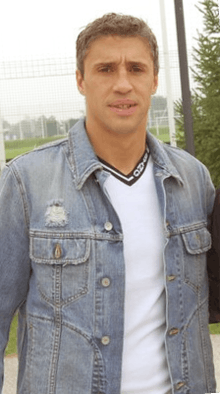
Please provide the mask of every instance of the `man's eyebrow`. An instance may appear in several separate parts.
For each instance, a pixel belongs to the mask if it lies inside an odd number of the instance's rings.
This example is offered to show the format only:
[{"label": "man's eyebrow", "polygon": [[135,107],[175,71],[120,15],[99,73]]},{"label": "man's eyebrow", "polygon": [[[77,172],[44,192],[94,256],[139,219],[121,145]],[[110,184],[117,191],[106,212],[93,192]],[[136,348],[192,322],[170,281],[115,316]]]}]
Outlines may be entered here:
[{"label": "man's eyebrow", "polygon": [[[103,62],[99,62],[94,64],[93,68],[95,68],[103,66],[114,66],[118,64],[118,62],[108,61],[110,62],[107,61]],[[129,65],[138,65],[145,68],[148,68],[148,64],[146,63],[142,63],[144,62],[140,61],[136,60],[138,61],[131,61],[125,62]]]},{"label": "man's eyebrow", "polygon": [[111,62],[105,61],[107,62],[103,62],[95,63],[93,66],[94,68],[102,66],[110,66],[118,64],[115,62],[113,62],[109,61]]}]

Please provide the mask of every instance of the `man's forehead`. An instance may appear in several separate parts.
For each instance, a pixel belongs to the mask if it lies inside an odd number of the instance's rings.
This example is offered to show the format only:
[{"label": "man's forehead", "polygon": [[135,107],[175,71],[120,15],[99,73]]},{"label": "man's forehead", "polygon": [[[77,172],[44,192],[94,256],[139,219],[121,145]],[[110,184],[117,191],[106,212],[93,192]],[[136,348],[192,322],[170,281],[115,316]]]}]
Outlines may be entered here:
[{"label": "man's forehead", "polygon": [[121,57],[126,55],[127,61],[143,61],[143,58],[147,59],[151,55],[152,55],[151,51],[150,46],[147,39],[140,36],[115,36],[108,35],[110,36],[102,36],[97,38],[93,41],[88,49],[88,53],[86,54],[94,55],[96,62],[114,62],[117,57]]},{"label": "man's forehead", "polygon": [[146,47],[150,47],[148,39],[139,35],[124,35],[110,34],[108,35],[102,35],[98,36],[93,40],[91,41],[90,46],[90,47],[94,46],[94,44],[98,45],[102,45],[102,43],[109,43],[111,46],[114,43],[120,42],[121,43],[125,42],[129,43],[130,41],[130,45],[133,46],[132,42],[142,42]]}]

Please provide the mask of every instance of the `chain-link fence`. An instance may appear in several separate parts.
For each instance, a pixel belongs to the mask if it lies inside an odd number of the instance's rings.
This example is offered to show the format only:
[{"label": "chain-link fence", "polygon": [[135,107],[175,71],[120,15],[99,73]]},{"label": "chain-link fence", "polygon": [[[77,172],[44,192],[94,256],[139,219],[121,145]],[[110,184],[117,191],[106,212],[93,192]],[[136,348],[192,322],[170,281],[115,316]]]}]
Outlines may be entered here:
[{"label": "chain-link fence", "polygon": [[76,120],[84,111],[84,101],[78,93],[75,84],[75,64],[72,58],[55,58],[53,59],[44,59],[1,62],[0,67],[0,105],[2,116],[4,136],[5,140],[52,136],[58,134],[65,134],[75,118]]},{"label": "chain-link fence", "polygon": [[[85,99],[78,92],[75,80],[75,72],[76,66],[74,57],[63,57],[59,58],[37,59],[13,61],[5,61],[0,63],[0,109],[2,124],[3,134],[5,142],[14,140],[15,145],[20,143],[19,140],[38,138],[54,137],[67,134],[68,130],[81,116],[85,114]],[[166,134],[169,136],[169,128],[165,74],[164,57],[162,52],[160,58],[159,87],[156,95],[152,97],[152,102],[149,117],[149,128],[158,136]],[[178,52],[172,50],[169,54],[170,62],[170,69],[172,80],[172,102],[181,97]],[[188,53],[189,65],[191,62],[191,57]]]}]

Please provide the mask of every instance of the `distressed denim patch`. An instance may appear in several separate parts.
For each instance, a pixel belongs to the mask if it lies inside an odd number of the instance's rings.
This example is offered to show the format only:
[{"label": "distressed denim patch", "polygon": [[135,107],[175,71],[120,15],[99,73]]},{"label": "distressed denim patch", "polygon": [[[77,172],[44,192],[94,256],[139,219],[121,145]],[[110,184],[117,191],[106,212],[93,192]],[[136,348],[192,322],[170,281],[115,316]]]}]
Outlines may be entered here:
[{"label": "distressed denim patch", "polygon": [[54,200],[50,202],[49,201],[48,206],[45,215],[46,220],[44,224],[48,227],[62,227],[68,224],[68,214],[63,205],[63,200]]}]

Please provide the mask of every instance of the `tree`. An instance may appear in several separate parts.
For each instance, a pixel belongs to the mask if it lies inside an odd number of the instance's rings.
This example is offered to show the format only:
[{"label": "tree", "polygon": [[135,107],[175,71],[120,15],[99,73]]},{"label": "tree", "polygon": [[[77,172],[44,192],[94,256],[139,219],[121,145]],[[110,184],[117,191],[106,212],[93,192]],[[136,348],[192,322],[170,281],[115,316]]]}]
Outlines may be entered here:
[{"label": "tree", "polygon": [[[192,94],[192,103],[193,123],[196,157],[207,166],[211,174],[212,179],[216,187],[220,185],[220,29],[218,4],[217,0],[207,0],[199,2],[201,8],[197,7],[203,15],[204,27],[203,33],[198,33],[197,44],[197,48],[193,47],[193,57],[195,64],[192,70],[194,80],[196,83],[196,87]],[[181,101],[176,103],[176,110],[179,116],[177,120],[177,125],[178,129],[177,136],[179,146],[185,147],[184,129],[182,105]]]}]

